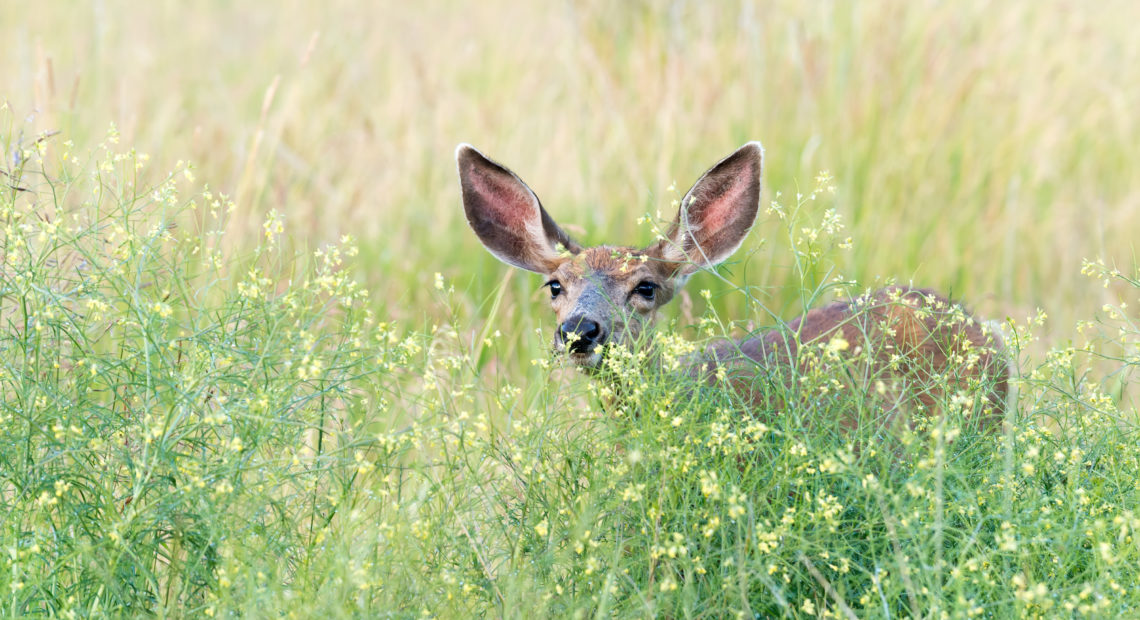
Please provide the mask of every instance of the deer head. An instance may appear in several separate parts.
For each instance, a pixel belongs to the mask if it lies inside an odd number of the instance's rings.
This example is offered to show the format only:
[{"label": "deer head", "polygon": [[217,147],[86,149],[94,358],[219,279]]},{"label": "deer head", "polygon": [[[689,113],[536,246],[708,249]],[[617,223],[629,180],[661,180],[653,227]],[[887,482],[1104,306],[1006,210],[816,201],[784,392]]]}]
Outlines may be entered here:
[{"label": "deer head", "polygon": [[568,352],[571,359],[582,368],[595,369],[601,362],[604,343],[631,344],[656,317],[659,309],[671,300],[694,271],[723,262],[740,246],[756,219],[760,200],[763,150],[759,142],[749,142],[708,170],[683,197],[676,218],[661,239],[645,248],[606,245],[584,248],[560,228],[542,206],[536,195],[517,175],[465,143],[455,151],[467,221],[485,247],[505,264],[544,275],[557,319],[554,342],[555,350]]}]

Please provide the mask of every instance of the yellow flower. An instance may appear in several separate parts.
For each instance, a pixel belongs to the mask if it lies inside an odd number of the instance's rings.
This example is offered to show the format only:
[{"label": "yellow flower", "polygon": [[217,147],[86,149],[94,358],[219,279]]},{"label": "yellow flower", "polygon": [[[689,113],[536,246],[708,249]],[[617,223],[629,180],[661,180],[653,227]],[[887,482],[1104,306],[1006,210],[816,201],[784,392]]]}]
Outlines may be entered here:
[{"label": "yellow flower", "polygon": [[827,349],[829,353],[836,354],[849,348],[849,343],[840,334],[836,334],[827,344]]}]

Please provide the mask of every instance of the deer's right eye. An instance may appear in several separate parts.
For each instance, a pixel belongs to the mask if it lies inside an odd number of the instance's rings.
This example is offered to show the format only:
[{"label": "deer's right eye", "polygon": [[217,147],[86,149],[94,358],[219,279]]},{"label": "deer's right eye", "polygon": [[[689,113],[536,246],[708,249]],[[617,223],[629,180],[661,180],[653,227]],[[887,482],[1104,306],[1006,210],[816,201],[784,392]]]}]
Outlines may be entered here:
[{"label": "deer's right eye", "polygon": [[551,294],[551,298],[557,298],[562,292],[562,285],[556,280],[552,280],[546,284],[550,289]]}]

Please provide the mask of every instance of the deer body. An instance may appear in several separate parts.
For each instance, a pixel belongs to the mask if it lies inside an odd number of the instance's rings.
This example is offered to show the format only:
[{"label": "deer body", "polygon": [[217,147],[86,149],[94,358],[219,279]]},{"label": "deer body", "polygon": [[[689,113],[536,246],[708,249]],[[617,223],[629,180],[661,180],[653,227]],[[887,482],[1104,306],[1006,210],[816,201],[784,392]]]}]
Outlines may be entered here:
[{"label": "deer body", "polygon": [[[771,373],[767,379],[788,382],[810,370],[812,365],[831,366],[845,362],[848,377],[864,393],[878,402],[889,416],[878,421],[887,427],[911,422],[895,418],[920,406],[927,412],[938,411],[940,404],[956,394],[947,394],[948,388],[958,394],[982,394],[984,401],[970,406],[978,414],[972,422],[983,429],[1000,423],[1007,393],[1007,369],[1000,352],[1001,340],[983,328],[962,307],[933,290],[904,287],[888,287],[854,300],[836,302],[810,311],[789,323],[786,329],[772,330],[735,342],[726,341],[713,346],[700,373],[712,377],[722,365],[739,368],[743,360],[749,360],[734,381],[736,390],[771,410],[779,410],[784,403],[773,402],[767,389],[771,383],[749,381],[756,367],[796,371]],[[858,421],[855,416],[842,421],[844,426],[852,426]]]},{"label": "deer body", "polygon": [[[694,272],[726,260],[744,240],[758,216],[763,151],[759,143],[748,143],[707,171],[682,199],[677,217],[662,239],[642,249],[620,246],[583,247],[570,238],[544,210],[535,194],[513,173],[467,145],[460,145],[456,154],[467,221],[487,249],[507,264],[545,275],[557,321],[554,346],[587,372],[599,368],[606,343],[629,345],[656,319],[659,308],[670,301]],[[998,417],[1004,404],[1007,368],[999,353],[1000,341],[960,307],[933,291],[891,286],[853,301],[839,302],[809,311],[786,327],[737,341],[723,341],[692,362],[690,372],[709,380],[731,374],[730,383],[758,404],[768,399],[763,375],[790,368],[802,368],[821,358],[810,353],[826,349],[858,361],[869,392],[878,393],[888,410],[905,411],[904,400],[935,409],[947,388],[985,390],[989,405],[979,408],[983,423]]]}]

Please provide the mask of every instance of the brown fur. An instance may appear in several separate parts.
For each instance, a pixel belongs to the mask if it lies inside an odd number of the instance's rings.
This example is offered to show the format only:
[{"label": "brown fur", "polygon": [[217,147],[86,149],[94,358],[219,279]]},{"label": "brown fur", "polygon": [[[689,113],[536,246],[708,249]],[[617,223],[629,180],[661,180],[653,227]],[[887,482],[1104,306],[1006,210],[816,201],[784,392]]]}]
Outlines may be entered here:
[{"label": "brown fur", "polygon": [[[983,327],[959,305],[932,290],[889,286],[857,300],[837,302],[812,310],[791,322],[785,330],[774,330],[737,342],[722,342],[710,348],[708,362],[697,371],[714,380],[718,366],[728,366],[737,371],[732,378],[735,389],[750,398],[756,405],[778,410],[789,403],[773,403],[763,382],[753,381],[757,366],[775,370],[776,380],[784,381],[810,371],[813,364],[846,365],[855,388],[881,403],[889,415],[884,422],[888,427],[910,419],[897,420],[899,413],[908,416],[917,410],[933,413],[954,394],[946,394],[946,388],[966,394],[982,393],[987,401],[975,409],[981,413],[974,421],[978,427],[988,428],[1000,422],[1008,390],[1006,364],[1001,355],[1002,345],[1000,338]],[[828,357],[828,344],[843,342],[846,347]],[[852,426],[858,419],[843,420],[845,426]],[[797,373],[781,372],[794,367]]]},{"label": "brown fur", "polygon": [[[661,240],[643,249],[615,246],[581,247],[556,225],[532,191],[515,174],[466,145],[459,146],[457,158],[465,211],[470,225],[487,249],[506,263],[547,276],[557,323],[555,347],[588,371],[599,367],[603,343],[632,344],[696,270],[723,262],[741,244],[757,217],[763,154],[759,143],[748,143],[707,171],[684,196],[675,221]],[[782,329],[715,346],[693,362],[691,372],[714,381],[726,374],[733,388],[773,411],[791,403],[774,403],[772,394],[795,391],[775,388],[769,380],[779,380],[823,366],[843,366],[852,386],[881,404],[888,425],[909,424],[914,410],[932,412],[949,398],[985,391],[986,405],[966,410],[982,412],[975,422],[985,429],[1001,417],[1007,390],[1007,367],[1001,352],[1002,344],[959,305],[930,290],[890,286],[865,297],[814,309]],[[859,421],[853,417],[840,421],[848,427]]]}]

